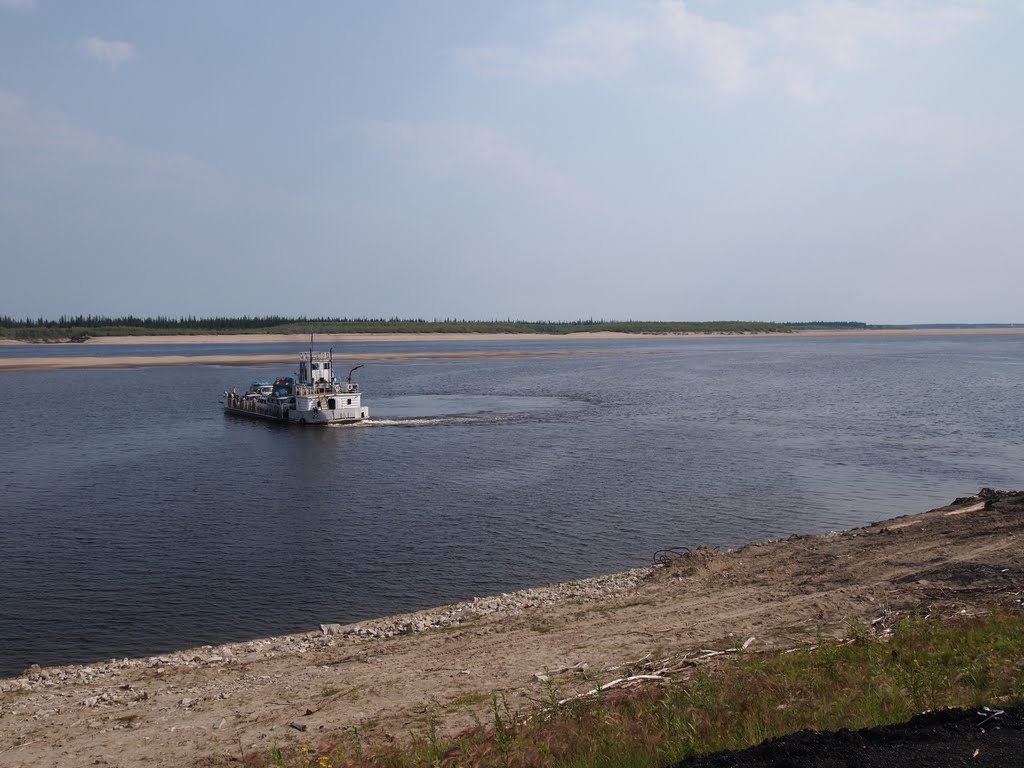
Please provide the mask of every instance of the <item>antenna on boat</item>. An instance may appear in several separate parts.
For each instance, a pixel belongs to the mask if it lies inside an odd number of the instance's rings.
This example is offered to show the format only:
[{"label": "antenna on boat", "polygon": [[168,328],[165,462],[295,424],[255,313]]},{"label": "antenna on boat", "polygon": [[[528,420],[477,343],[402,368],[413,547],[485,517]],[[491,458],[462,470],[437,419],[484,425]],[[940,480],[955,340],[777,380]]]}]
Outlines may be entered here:
[{"label": "antenna on boat", "polygon": [[347,378],[347,383],[350,384],[352,383],[352,375],[354,371],[365,366],[363,363],[352,368],[349,372]]}]

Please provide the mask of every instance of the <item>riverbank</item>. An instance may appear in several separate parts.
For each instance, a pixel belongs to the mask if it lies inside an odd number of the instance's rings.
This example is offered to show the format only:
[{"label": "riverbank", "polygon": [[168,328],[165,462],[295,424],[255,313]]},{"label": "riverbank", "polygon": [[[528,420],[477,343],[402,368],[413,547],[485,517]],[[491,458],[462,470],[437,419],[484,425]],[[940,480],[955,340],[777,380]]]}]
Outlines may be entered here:
[{"label": "riverbank", "polygon": [[20,678],[0,681],[0,761],[5,765],[189,765],[208,757],[314,743],[322,734],[356,728],[368,739],[406,738],[410,732],[424,732],[429,722],[448,732],[488,719],[492,692],[504,694],[513,708],[527,710],[551,695],[568,696],[668,659],[699,661],[744,644],[750,652],[793,647],[844,632],[851,616],[884,628],[897,614],[920,609],[946,615],[981,610],[986,600],[1018,596],[1024,587],[1024,494],[985,492],[942,508],[841,533],[754,544],[733,551],[695,550],[669,565],[460,603],[437,609],[348,626],[325,624],[315,632],[92,665],[31,670]]}]

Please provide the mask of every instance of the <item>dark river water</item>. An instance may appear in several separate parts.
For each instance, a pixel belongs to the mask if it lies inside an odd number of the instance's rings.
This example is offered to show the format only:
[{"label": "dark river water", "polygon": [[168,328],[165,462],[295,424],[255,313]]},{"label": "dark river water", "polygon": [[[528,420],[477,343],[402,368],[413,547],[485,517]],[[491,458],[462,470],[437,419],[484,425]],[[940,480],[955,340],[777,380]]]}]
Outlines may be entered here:
[{"label": "dark river water", "polygon": [[[658,548],[707,544],[725,547],[802,532],[825,532],[932,507],[987,487],[1024,487],[1024,335],[914,338],[741,338],[570,342],[460,342],[411,345],[416,351],[516,349],[565,353],[546,357],[369,361],[358,377],[372,420],[365,426],[318,429],[292,428],[224,416],[219,401],[221,391],[292,370],[209,366],[1,373],[9,404],[0,413],[0,675],[16,674],[28,665],[82,662],[313,629],[322,622],[342,623],[646,564]],[[181,354],[180,346],[131,347],[131,354]],[[389,353],[403,345],[346,345],[350,352]],[[245,345],[233,353],[281,351],[276,345]],[[33,354],[68,354],[63,347],[33,347]],[[192,354],[209,354],[218,346],[188,346]],[[107,354],[110,348],[89,346],[88,354]]]}]

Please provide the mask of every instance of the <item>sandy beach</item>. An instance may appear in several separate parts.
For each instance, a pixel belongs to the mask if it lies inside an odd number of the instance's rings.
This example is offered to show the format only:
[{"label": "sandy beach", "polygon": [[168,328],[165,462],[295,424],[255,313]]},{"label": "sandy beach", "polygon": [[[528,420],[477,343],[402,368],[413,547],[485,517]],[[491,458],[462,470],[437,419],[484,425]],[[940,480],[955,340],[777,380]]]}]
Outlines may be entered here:
[{"label": "sandy beach", "polygon": [[[679,352],[685,351],[686,340],[705,338],[732,339],[769,338],[916,337],[951,337],[997,335],[1024,335],[1024,328],[970,329],[887,329],[842,331],[828,330],[812,330],[786,334],[709,334],[651,335],[604,332],[563,335],[533,334],[325,334],[314,337],[318,348],[334,344],[377,342],[389,343],[509,341],[522,342],[524,349],[503,351],[471,352],[454,349],[444,352],[418,352],[371,354],[338,350],[346,360],[372,360],[558,356],[609,353],[585,351],[543,350],[544,342],[566,342],[593,340],[679,340]],[[243,352],[246,345],[275,343],[294,344],[299,351],[310,341],[307,335],[235,334],[227,335],[97,337],[73,346],[119,345],[204,344],[238,345],[239,354],[200,355],[90,356],[0,357],[0,371],[34,371],[73,368],[125,368],[159,366],[207,365],[263,366],[294,362],[295,355],[254,355]],[[21,347],[59,348],[69,345],[61,344],[31,345],[27,343],[0,340],[0,344]]]},{"label": "sandy beach", "polygon": [[[232,366],[266,366],[282,364],[291,365],[296,362],[296,354],[280,355],[253,355],[244,353],[236,355],[209,355],[187,356],[182,355],[144,356],[97,356],[0,358],[0,371],[38,371],[77,368],[130,368],[164,366],[209,365]],[[664,354],[666,352],[650,353],[635,350],[623,351],[571,351],[534,349],[487,352],[476,351],[369,353],[344,354],[344,361],[380,361],[406,359],[524,358],[550,357]]]},{"label": "sandy beach", "polygon": [[46,765],[164,766],[203,765],[214,756],[229,762],[245,752],[314,746],[322,736],[357,727],[366,740],[406,739],[432,722],[448,733],[487,719],[493,692],[504,694],[513,708],[529,713],[552,695],[572,696],[619,677],[667,667],[684,670],[719,662],[743,644],[749,653],[792,648],[843,635],[854,617],[881,634],[907,613],[921,611],[936,617],[982,612],[992,600],[1018,601],[1024,586],[1024,493],[983,492],[942,508],[840,533],[753,544],[731,551],[696,549],[664,567],[648,567],[594,579],[469,600],[459,604],[347,626],[325,624],[309,633],[199,648],[140,659],[116,659],[87,665],[27,670],[22,676],[0,681],[0,763],[13,768]]}]

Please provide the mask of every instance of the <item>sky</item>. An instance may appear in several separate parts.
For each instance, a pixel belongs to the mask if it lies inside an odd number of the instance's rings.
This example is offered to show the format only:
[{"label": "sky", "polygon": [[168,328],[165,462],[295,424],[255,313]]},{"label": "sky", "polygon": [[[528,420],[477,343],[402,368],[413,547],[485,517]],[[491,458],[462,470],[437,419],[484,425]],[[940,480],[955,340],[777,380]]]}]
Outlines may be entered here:
[{"label": "sky", "polygon": [[1017,0],[690,0],[627,2],[344,2],[340,0],[0,0],[0,315],[55,318],[61,314],[250,315],[557,320],[856,320],[875,323],[1024,322],[1024,44],[1024,2]]}]

